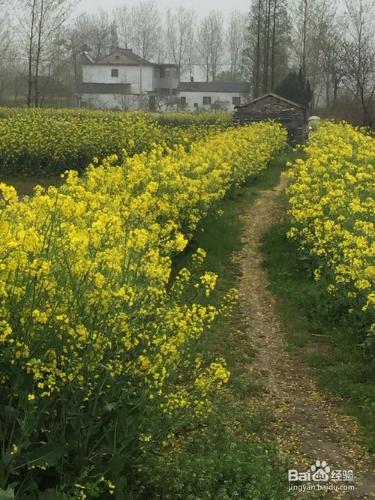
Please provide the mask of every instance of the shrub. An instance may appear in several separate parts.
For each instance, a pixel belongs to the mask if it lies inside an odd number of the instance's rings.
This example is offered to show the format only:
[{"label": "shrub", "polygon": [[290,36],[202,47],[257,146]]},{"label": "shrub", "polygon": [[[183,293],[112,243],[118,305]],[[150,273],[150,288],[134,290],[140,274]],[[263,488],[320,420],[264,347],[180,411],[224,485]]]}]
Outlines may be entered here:
[{"label": "shrub", "polygon": [[310,141],[305,149],[307,157],[297,161],[292,174],[292,183],[289,189],[289,198],[293,223],[289,236],[299,242],[301,250],[312,260],[316,280],[324,283],[332,301],[334,300],[348,311],[362,331],[370,332],[367,341],[368,345],[373,344],[375,331],[373,331],[375,298],[374,285],[375,269],[374,265],[375,243],[375,233],[373,215],[375,211],[374,175],[375,161],[375,139],[348,125],[325,122],[313,133]]},{"label": "shrub", "polygon": [[204,251],[199,249],[194,257],[198,276],[183,268],[173,281],[171,277],[172,256],[184,249],[199,220],[230,188],[264,169],[272,155],[285,144],[285,131],[278,125],[267,123],[224,132],[192,146],[189,153],[182,146],[167,153],[161,147],[126,159],[117,167],[117,157],[110,157],[99,165],[91,165],[82,179],[72,170],[60,188],[36,189],[34,196],[19,201],[13,188],[0,184],[2,199],[0,206],[0,340],[2,351],[0,363],[0,403],[5,415],[0,428],[0,439],[4,454],[0,463],[0,488],[13,487],[21,498],[42,498],[41,494],[66,494],[73,498],[107,498],[115,488],[118,499],[126,498],[136,469],[148,452],[148,444],[171,440],[174,433],[210,414],[212,396],[229,378],[224,360],[203,358],[200,349],[206,333],[219,315],[227,313],[236,294],[231,290],[221,306],[210,305],[208,298],[216,283],[216,275],[203,271]]},{"label": "shrub", "polygon": [[70,109],[55,110],[49,109],[15,109],[1,108],[0,113],[0,174],[49,174],[60,173],[67,169],[84,169],[95,157],[101,159],[114,153],[123,160],[125,154],[129,156],[151,150],[156,144],[171,147],[181,144],[188,146],[194,141],[203,139],[213,132],[222,131],[231,124],[227,115],[221,116],[206,114],[199,116],[188,114],[159,115],[149,113],[127,112],[112,112]]}]

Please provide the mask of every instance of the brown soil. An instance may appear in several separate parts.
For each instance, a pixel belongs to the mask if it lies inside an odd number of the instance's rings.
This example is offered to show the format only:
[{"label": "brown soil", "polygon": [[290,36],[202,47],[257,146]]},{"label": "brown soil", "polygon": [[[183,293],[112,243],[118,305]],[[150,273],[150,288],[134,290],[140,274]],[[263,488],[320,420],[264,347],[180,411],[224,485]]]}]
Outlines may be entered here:
[{"label": "brown soil", "polygon": [[311,371],[302,362],[287,351],[284,342],[283,324],[276,310],[276,299],[269,290],[266,272],[262,264],[261,241],[262,236],[270,226],[285,219],[285,210],[280,198],[286,184],[286,177],[282,176],[280,183],[276,188],[261,192],[256,202],[250,206],[243,215],[244,228],[242,252],[234,258],[240,264],[241,274],[239,286],[241,299],[241,311],[251,346],[256,352],[255,360],[248,368],[249,376],[263,386],[265,390],[256,399],[255,404],[274,416],[269,436],[278,442],[281,451],[298,471],[305,471],[318,460],[325,460],[333,470],[354,470],[354,483],[337,483],[338,484],[355,484],[355,492],[316,493],[297,494],[299,499],[308,496],[318,498],[341,498],[360,499],[375,498],[375,470],[373,457],[369,456],[359,443],[359,433],[355,419],[344,414],[338,399],[317,389]]}]

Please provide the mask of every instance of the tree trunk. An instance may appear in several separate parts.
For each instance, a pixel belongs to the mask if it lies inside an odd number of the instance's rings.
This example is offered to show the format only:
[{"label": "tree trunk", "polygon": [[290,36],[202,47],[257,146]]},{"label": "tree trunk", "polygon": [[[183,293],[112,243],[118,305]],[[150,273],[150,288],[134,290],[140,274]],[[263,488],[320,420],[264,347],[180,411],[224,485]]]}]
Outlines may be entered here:
[{"label": "tree trunk", "polygon": [[263,95],[266,91],[267,67],[267,37],[268,17],[267,19],[268,11],[268,5],[270,0],[266,0],[265,13],[264,23],[263,30],[263,65],[262,86],[262,91]]},{"label": "tree trunk", "polygon": [[35,20],[35,16],[36,6],[37,0],[33,0],[31,8],[30,33],[29,39],[28,56],[28,87],[27,106],[31,108],[32,100],[33,75],[33,50],[34,38]]},{"label": "tree trunk", "polygon": [[264,70],[263,77],[263,93],[267,93],[269,89],[269,74],[270,70],[269,66],[270,60],[270,30],[271,18],[270,20],[271,14],[271,0],[267,0],[266,9],[265,27],[264,32],[265,36],[264,45],[264,67],[263,72]]},{"label": "tree trunk", "polygon": [[41,0],[40,10],[40,14],[38,26],[38,34],[37,47],[35,67],[35,107],[39,107],[39,75],[40,63],[42,44],[42,38],[44,19],[44,0]]},{"label": "tree trunk", "polygon": [[260,84],[260,44],[261,22],[261,0],[258,0],[258,4],[257,27],[257,40],[256,51],[255,70],[255,74],[254,97],[258,97],[259,96]]},{"label": "tree trunk", "polygon": [[335,76],[334,75],[333,82],[333,89],[332,108],[332,113],[335,114],[336,110],[337,99],[338,93],[339,81],[337,77]]},{"label": "tree trunk", "polygon": [[277,0],[274,0],[273,7],[273,19],[272,38],[271,59],[271,89],[273,92],[275,85],[275,58],[276,36],[276,27],[277,5]]},{"label": "tree trunk", "polygon": [[304,9],[303,16],[303,21],[302,52],[302,63],[301,67],[303,76],[306,76],[306,65],[307,35],[307,25],[308,7],[307,0],[304,0],[303,11]]}]

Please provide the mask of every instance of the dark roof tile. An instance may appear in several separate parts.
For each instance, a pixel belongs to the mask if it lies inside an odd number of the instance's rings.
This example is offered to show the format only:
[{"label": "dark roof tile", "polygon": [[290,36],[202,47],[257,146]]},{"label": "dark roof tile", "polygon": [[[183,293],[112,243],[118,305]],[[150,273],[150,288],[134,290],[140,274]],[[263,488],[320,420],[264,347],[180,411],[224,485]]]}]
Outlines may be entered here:
[{"label": "dark roof tile", "polygon": [[178,91],[183,92],[210,92],[233,93],[248,93],[250,89],[249,84],[244,82],[227,82],[216,81],[212,82],[180,82],[178,89]]},{"label": "dark roof tile", "polygon": [[246,108],[250,108],[252,104],[254,104],[265,99],[270,97],[283,102],[290,104],[291,106],[300,108],[304,109],[306,108],[302,105],[298,103],[285,98],[277,94],[271,93],[267,93],[269,94],[266,94],[256,98],[241,106],[238,106],[237,109]]},{"label": "dark roof tile", "polygon": [[141,64],[147,66],[153,66],[153,63],[150,62],[134,53],[131,49],[127,49],[117,48],[112,52],[108,55],[101,58],[96,61],[95,64],[106,65],[137,65],[137,66]]}]

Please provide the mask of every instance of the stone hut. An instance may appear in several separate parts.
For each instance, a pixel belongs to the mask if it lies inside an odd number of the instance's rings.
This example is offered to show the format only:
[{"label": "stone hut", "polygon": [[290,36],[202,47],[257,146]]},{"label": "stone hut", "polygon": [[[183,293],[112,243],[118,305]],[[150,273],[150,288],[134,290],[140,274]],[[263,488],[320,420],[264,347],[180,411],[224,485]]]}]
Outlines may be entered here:
[{"label": "stone hut", "polygon": [[248,123],[269,120],[274,120],[280,122],[288,131],[288,136],[290,144],[302,143],[306,139],[307,133],[307,111],[304,106],[273,93],[269,93],[255,99],[244,105],[236,107],[234,118],[237,123]]}]

